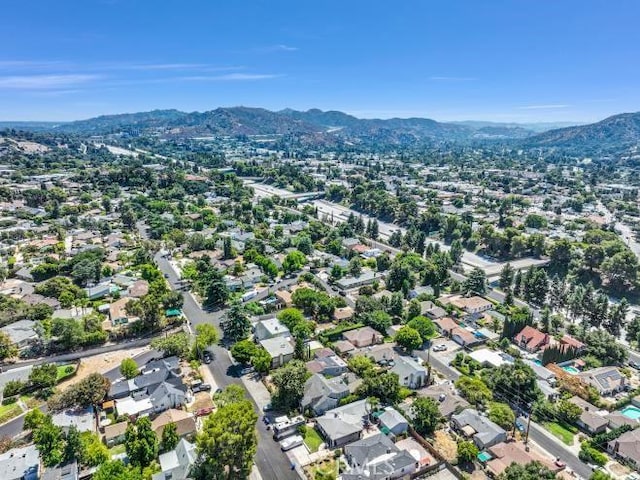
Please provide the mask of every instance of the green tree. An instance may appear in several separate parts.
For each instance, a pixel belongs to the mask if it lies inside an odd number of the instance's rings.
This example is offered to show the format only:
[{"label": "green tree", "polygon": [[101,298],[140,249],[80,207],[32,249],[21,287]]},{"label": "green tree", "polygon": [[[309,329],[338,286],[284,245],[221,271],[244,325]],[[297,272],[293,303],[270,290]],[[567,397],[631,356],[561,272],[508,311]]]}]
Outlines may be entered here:
[{"label": "green tree", "polygon": [[218,343],[219,339],[218,331],[214,325],[210,324],[200,324],[195,327],[196,332],[196,336],[194,344],[194,358],[201,358],[201,356],[207,348]]},{"label": "green tree", "polygon": [[131,464],[140,468],[144,468],[151,464],[157,457],[159,448],[157,438],[151,427],[151,423],[148,417],[141,417],[134,423],[128,424],[125,434],[125,446],[128,458]]},{"label": "green tree", "polygon": [[184,332],[179,332],[169,336],[156,338],[151,343],[151,347],[162,352],[164,357],[172,356],[174,355],[184,359],[188,357],[190,349],[190,340],[188,334]]},{"label": "green tree", "polygon": [[138,374],[138,367],[135,361],[131,358],[124,358],[121,363],[119,370],[122,375],[127,379],[135,378]]},{"label": "green tree", "polygon": [[473,442],[469,441],[460,441],[457,445],[457,454],[458,462],[462,464],[468,464],[474,462],[477,457],[479,450]]},{"label": "green tree", "polygon": [[443,420],[443,418],[439,411],[437,403],[433,399],[426,397],[418,397],[411,406],[415,429],[422,435],[431,435]]},{"label": "green tree", "polygon": [[68,430],[65,437],[65,445],[63,453],[63,462],[67,462],[76,459],[81,459],[84,453],[84,449],[80,435],[75,425],[71,425]]},{"label": "green tree", "polygon": [[177,445],[180,439],[177,432],[177,428],[175,423],[169,423],[163,428],[161,442],[161,451],[166,452],[173,450]]},{"label": "green tree", "polygon": [[4,332],[0,331],[0,361],[4,361],[6,359],[14,357],[18,355],[18,349],[11,341],[9,336]]},{"label": "green tree", "polygon": [[231,353],[235,360],[243,364],[248,364],[256,353],[257,348],[256,344],[252,341],[247,339],[248,340],[242,340],[234,344],[231,349]]},{"label": "green tree", "polygon": [[195,480],[237,480],[249,478],[255,454],[257,450],[257,439],[255,431],[258,417],[248,399],[224,405],[206,419],[202,430],[198,435],[196,441],[198,456],[192,475]]},{"label": "green tree", "polygon": [[364,396],[377,398],[384,403],[390,403],[392,404],[399,400],[400,394],[400,389],[399,378],[397,374],[392,372],[385,372],[380,374],[367,377],[365,377],[362,384],[359,388],[359,393]]},{"label": "green tree", "polygon": [[349,368],[360,377],[365,378],[374,375],[376,370],[376,365],[372,359],[364,355],[356,355],[349,358],[348,363]]},{"label": "green tree", "polygon": [[236,302],[229,308],[221,324],[225,339],[231,342],[236,342],[240,340],[246,339],[249,335],[251,328],[251,324],[249,316],[245,307],[240,303]]},{"label": "green tree", "polygon": [[49,399],[47,403],[48,407],[51,411],[60,411],[66,408],[77,406],[84,408],[97,405],[103,400],[110,388],[110,382],[102,375],[98,373],[92,373],[77,383],[68,387],[62,392],[55,395]]},{"label": "green tree", "polygon": [[417,330],[423,340],[427,340],[433,337],[436,333],[436,329],[434,324],[429,318],[419,315],[410,320],[407,324],[410,327]]},{"label": "green tree", "polygon": [[551,480],[556,478],[556,475],[546,467],[536,461],[534,461],[524,465],[513,462],[498,476],[498,480]]},{"label": "green tree", "polygon": [[609,283],[610,287],[617,291],[622,291],[636,284],[638,273],[638,259],[634,253],[626,249],[606,259],[602,264],[602,273]]},{"label": "green tree", "polygon": [[309,375],[306,366],[302,361],[294,360],[279,368],[272,373],[272,380],[277,389],[276,395],[274,397],[274,402],[285,410],[297,407],[304,393],[304,385]]},{"label": "green tree", "polygon": [[270,355],[267,351],[262,348],[258,348],[252,357],[251,362],[256,371],[262,374],[268,373],[271,367],[272,363],[272,359]]},{"label": "green tree", "polygon": [[304,254],[298,250],[293,250],[287,254],[282,264],[283,269],[285,273],[290,273],[298,271],[305,265],[307,260]]},{"label": "green tree", "polygon": [[218,408],[219,408],[232,403],[236,403],[246,399],[245,391],[244,388],[239,385],[235,384],[231,384],[225,388],[222,392],[215,394],[214,398],[214,402]]},{"label": "green tree", "polygon": [[101,464],[97,470],[92,476],[92,480],[142,480],[143,478],[139,469],[131,465],[126,465],[120,460],[112,460]]},{"label": "green tree", "polygon": [[33,439],[42,457],[43,462],[46,466],[51,467],[57,465],[63,460],[64,454],[64,448],[65,444],[62,429],[52,423],[50,416],[47,416],[45,421],[33,431]]},{"label": "green tree", "polygon": [[513,428],[515,421],[515,415],[513,411],[509,405],[505,403],[497,402],[492,402],[489,404],[488,417],[489,419],[500,426],[507,431]]},{"label": "green tree", "polygon": [[472,405],[487,404],[492,398],[492,393],[488,386],[481,379],[477,377],[461,376],[456,382],[456,386],[459,390],[462,396],[466,398]]},{"label": "green tree", "polygon": [[41,411],[43,410],[36,408],[31,410],[25,415],[24,426],[24,430],[36,430],[47,421],[49,416]]},{"label": "green tree", "polygon": [[486,292],[486,276],[483,270],[477,267],[475,267],[469,274],[466,280],[465,280],[463,288],[468,292],[473,292],[481,295]]},{"label": "green tree", "polygon": [[82,454],[80,459],[80,463],[89,467],[93,467],[101,465],[110,459],[110,454],[108,448],[102,443],[97,435],[91,432],[82,432],[80,436],[82,444]]},{"label": "green tree", "polygon": [[303,312],[296,308],[286,308],[277,313],[277,319],[283,324],[291,331],[299,324],[306,320],[305,319]]},{"label": "green tree", "polygon": [[395,337],[395,341],[408,352],[418,349],[422,346],[423,340],[419,332],[415,329],[407,325],[405,325],[398,331]]},{"label": "green tree", "polygon": [[541,393],[537,383],[537,378],[532,368],[521,360],[517,359],[514,363],[504,364],[490,371],[487,378],[489,387],[493,390],[495,397],[502,399],[507,399],[516,404],[528,404],[534,402],[540,397]]},{"label": "green tree", "polygon": [[566,399],[560,399],[556,405],[556,410],[559,416],[561,416],[567,423],[572,424],[578,420],[582,413],[582,408]]}]

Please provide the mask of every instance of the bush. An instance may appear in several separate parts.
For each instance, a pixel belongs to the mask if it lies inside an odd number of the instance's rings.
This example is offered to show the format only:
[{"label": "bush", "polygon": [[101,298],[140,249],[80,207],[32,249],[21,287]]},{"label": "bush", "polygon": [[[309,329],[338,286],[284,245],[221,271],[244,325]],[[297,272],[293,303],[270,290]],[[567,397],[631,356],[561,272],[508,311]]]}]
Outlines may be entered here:
[{"label": "bush", "polygon": [[18,398],[17,396],[11,396],[13,397],[9,397],[3,398],[2,403],[2,405],[8,405],[13,404],[17,402]]},{"label": "bush", "polygon": [[607,455],[599,451],[593,447],[589,441],[583,441],[581,444],[581,448],[579,454],[579,459],[587,463],[591,463],[595,464],[599,466],[603,466],[607,463],[608,459]]},{"label": "bush", "polygon": [[26,384],[19,380],[12,380],[7,382],[3,391],[3,397],[10,397],[18,395],[24,391]]}]

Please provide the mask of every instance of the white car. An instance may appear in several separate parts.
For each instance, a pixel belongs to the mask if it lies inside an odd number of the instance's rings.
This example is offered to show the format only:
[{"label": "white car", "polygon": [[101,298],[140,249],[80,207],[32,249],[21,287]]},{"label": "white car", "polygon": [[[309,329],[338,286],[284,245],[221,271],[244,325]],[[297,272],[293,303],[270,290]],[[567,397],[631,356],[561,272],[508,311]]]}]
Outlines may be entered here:
[{"label": "white car", "polygon": [[299,435],[294,435],[296,436],[289,437],[281,441],[280,442],[281,450],[286,451],[296,447],[302,445],[303,441],[303,438]]},{"label": "white car", "polygon": [[434,346],[432,350],[435,352],[446,351],[448,348],[446,344],[442,344]]}]

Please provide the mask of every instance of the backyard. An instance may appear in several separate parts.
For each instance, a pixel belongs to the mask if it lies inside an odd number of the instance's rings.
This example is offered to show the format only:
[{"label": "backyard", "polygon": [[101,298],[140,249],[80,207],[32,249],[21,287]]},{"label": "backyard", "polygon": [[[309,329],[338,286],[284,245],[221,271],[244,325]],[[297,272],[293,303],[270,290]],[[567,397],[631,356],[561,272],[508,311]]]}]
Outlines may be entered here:
[{"label": "backyard", "polygon": [[56,381],[59,383],[67,378],[71,376],[76,372],[77,368],[77,364],[69,364],[65,365],[57,365],[57,377]]},{"label": "backyard", "polygon": [[304,468],[304,470],[309,480],[335,480],[337,477],[337,464],[335,459],[326,459],[324,460],[310,465]]}]

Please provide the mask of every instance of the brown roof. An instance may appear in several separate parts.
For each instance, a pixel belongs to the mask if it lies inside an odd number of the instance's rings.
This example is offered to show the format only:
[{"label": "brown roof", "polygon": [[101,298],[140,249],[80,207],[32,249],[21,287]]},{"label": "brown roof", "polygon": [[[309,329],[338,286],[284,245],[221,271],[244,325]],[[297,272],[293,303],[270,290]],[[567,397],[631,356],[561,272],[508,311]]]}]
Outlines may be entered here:
[{"label": "brown roof", "polygon": [[334,348],[340,353],[345,353],[353,351],[356,347],[350,342],[346,340],[339,340],[334,343]]},{"label": "brown roof", "polygon": [[141,297],[145,295],[149,292],[149,283],[145,280],[138,280],[130,286],[128,290],[130,296],[135,297]]},{"label": "brown roof", "polygon": [[523,443],[519,442],[510,442],[508,443],[502,442],[488,449],[494,458],[487,463],[488,470],[496,476],[500,475],[511,463],[516,463],[520,465],[525,465],[534,461],[538,461],[553,472],[562,470],[554,462],[538,453],[532,449],[527,450]]},{"label": "brown roof", "polygon": [[383,337],[379,332],[368,326],[362,327],[342,333],[346,340],[350,341],[352,343],[360,341],[365,341],[373,339],[373,343],[380,341]]},{"label": "brown roof", "polygon": [[354,314],[354,309],[348,306],[347,307],[337,308],[334,311],[333,316],[335,320],[341,320],[350,319]]},{"label": "brown roof", "polygon": [[127,303],[131,301],[131,298],[122,298],[117,300],[110,305],[109,309],[110,315],[110,319],[112,320],[129,316],[126,313],[126,307]]},{"label": "brown roof", "polygon": [[275,292],[275,294],[276,298],[286,305],[288,305],[292,303],[292,295],[289,291],[283,290],[279,290]]},{"label": "brown roof", "polygon": [[476,343],[477,339],[473,333],[466,329],[461,327],[455,327],[451,332],[451,336],[457,335],[457,336],[461,337],[465,344]]},{"label": "brown roof", "polygon": [[578,340],[570,336],[565,334],[560,341],[563,344],[567,345],[572,346],[579,349],[584,348],[586,345]]},{"label": "brown roof", "polygon": [[515,342],[519,344],[525,343],[529,350],[534,350],[541,347],[548,339],[548,335],[530,326],[526,326],[521,332],[517,334],[515,338]]},{"label": "brown roof", "polygon": [[165,426],[171,423],[175,423],[176,425],[178,436],[184,436],[196,431],[196,424],[195,419],[192,414],[189,413],[182,410],[170,409],[164,412],[154,419],[151,424],[152,429],[160,439]]},{"label": "brown roof", "polygon": [[458,325],[452,318],[448,317],[441,317],[443,318],[435,319],[434,318],[433,323],[437,324],[440,328],[442,330],[449,332],[458,327]]},{"label": "brown roof", "polygon": [[128,425],[128,421],[124,421],[115,424],[104,427],[104,432],[106,440],[107,439],[115,438],[124,434]]}]

